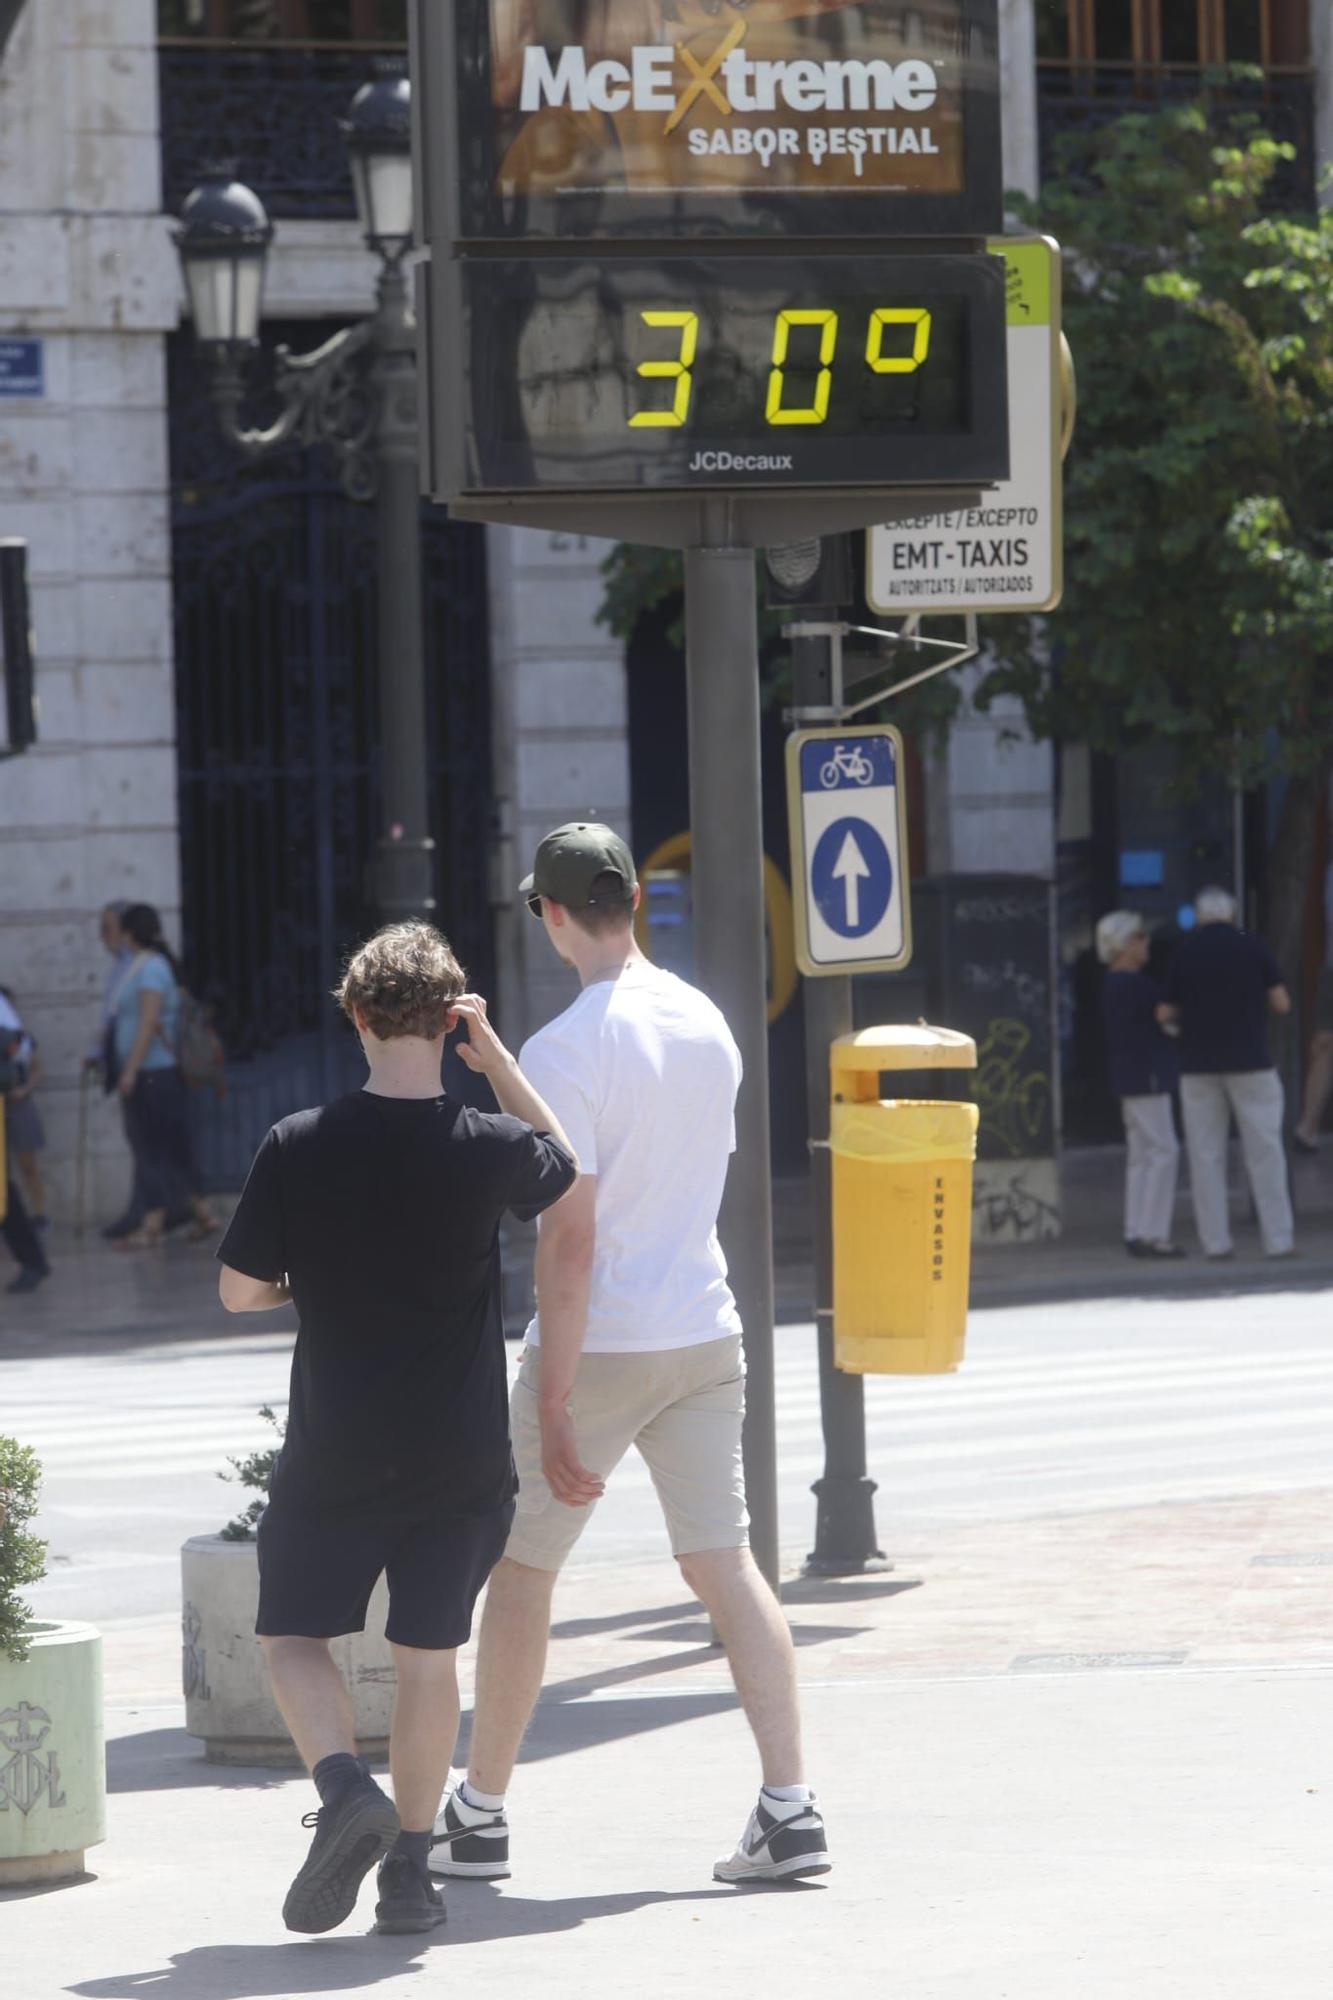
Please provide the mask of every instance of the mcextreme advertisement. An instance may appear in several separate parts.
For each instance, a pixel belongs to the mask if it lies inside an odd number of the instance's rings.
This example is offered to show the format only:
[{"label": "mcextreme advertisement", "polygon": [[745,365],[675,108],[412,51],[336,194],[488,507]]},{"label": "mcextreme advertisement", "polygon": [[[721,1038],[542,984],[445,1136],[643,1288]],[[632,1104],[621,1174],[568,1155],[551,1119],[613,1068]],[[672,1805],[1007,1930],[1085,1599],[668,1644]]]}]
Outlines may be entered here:
[{"label": "mcextreme advertisement", "polygon": [[464,234],[592,236],[644,229],[658,235],[739,229],[748,234],[819,233],[832,226],[854,233],[981,227],[1000,202],[994,0],[859,0],[463,0],[459,0],[459,63],[483,89],[466,91],[470,104],[489,103],[489,130],[463,133]]}]

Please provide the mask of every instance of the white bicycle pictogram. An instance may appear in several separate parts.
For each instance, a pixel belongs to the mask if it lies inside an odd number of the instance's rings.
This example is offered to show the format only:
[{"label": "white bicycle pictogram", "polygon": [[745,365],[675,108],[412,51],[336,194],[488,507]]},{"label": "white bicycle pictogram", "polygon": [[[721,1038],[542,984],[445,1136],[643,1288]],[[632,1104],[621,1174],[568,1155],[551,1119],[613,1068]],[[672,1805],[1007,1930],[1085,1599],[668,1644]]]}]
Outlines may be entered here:
[{"label": "white bicycle pictogram", "polygon": [[836,788],[840,778],[861,786],[869,786],[873,781],[874,773],[871,761],[858,747],[838,744],[827,761],[820,768],[820,784],[825,789]]}]

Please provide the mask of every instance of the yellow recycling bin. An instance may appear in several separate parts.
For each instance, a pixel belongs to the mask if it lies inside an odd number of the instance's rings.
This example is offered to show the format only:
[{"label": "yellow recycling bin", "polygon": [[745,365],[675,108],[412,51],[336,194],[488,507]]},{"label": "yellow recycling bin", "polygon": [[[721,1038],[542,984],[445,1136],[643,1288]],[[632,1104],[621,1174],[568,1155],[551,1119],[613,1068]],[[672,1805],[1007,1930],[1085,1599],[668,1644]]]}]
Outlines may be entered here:
[{"label": "yellow recycling bin", "polygon": [[973,1169],[979,1113],[973,1102],[879,1098],[881,1071],[976,1067],[976,1043],[968,1036],[922,1024],[915,1027],[879,1027],[840,1037],[831,1044],[831,1113],[834,1349],[836,1366],[847,1372],[930,1373],[955,1371],[963,1356],[969,1284]]}]

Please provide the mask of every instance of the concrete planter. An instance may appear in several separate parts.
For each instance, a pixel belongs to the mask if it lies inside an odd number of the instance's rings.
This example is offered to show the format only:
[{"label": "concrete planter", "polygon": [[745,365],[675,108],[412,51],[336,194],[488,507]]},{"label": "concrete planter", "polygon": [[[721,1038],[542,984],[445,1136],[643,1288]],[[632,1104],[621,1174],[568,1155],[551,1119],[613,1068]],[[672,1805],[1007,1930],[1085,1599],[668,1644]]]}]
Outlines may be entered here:
[{"label": "concrete planter", "polygon": [[[214,1535],[193,1537],[182,1546],[182,1660],[187,1732],[203,1740],[208,1761],[228,1764],[294,1766],[301,1762],[272,1697],[259,1643],[254,1633],[258,1599],[257,1551],[255,1542],[235,1542]],[[382,1757],[387,1751],[395,1687],[392,1655],[383,1634],[387,1611],[387,1590],[382,1577],[372,1598],[365,1632],[336,1640],[331,1651],[351,1690],[358,1741],[363,1754]]]},{"label": "concrete planter", "polygon": [[29,1659],[21,1664],[0,1657],[0,1888],[77,1877],[83,1873],[85,1849],[105,1839],[106,1778],[102,1694],[102,1644],[100,1632],[88,1624],[35,1623]]}]

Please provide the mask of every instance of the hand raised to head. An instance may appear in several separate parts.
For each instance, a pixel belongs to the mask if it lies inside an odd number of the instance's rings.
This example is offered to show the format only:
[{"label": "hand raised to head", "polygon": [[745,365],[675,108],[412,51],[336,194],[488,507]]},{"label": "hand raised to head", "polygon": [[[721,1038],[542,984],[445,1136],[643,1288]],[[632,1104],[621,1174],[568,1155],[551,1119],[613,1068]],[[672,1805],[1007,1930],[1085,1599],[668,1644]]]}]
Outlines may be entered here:
[{"label": "hand raised to head", "polygon": [[457,1043],[457,1052],[464,1065],[475,1073],[487,1075],[511,1064],[512,1058],[489,1021],[486,1002],[480,995],[462,994],[455,1002],[446,1020],[446,1032],[451,1032],[461,1024],[466,1028],[467,1040]]}]

